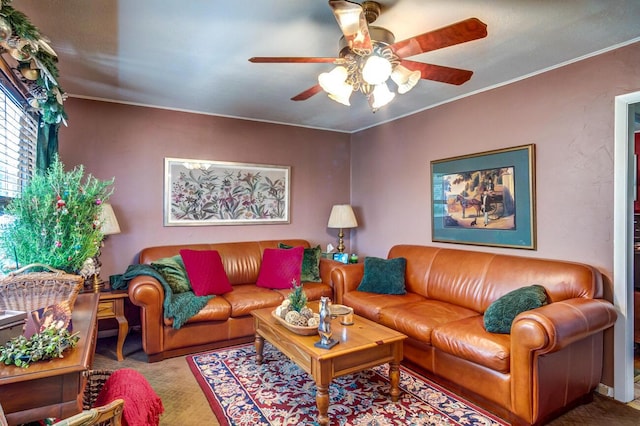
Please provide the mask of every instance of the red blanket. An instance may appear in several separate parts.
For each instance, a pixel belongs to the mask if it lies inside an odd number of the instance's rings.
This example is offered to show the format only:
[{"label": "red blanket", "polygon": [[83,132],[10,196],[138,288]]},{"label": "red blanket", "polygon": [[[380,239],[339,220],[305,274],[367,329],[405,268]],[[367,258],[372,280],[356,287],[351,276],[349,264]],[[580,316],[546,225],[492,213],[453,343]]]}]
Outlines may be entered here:
[{"label": "red blanket", "polygon": [[105,383],[96,400],[94,406],[101,406],[121,397],[124,401],[123,420],[122,424],[125,426],[158,426],[160,415],[164,412],[164,408],[161,399],[155,392],[146,379],[142,374],[132,369],[125,369],[115,370]]}]

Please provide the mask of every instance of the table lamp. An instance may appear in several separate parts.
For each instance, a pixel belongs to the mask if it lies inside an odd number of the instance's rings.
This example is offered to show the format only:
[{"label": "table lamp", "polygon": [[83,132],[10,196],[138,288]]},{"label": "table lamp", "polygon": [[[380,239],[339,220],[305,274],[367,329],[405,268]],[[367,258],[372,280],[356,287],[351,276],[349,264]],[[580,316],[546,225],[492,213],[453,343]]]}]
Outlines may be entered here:
[{"label": "table lamp", "polygon": [[343,253],[345,248],[343,239],[344,235],[343,228],[354,228],[358,226],[356,218],[352,208],[349,204],[341,204],[339,205],[333,205],[328,222],[328,228],[335,228],[339,229],[339,243],[337,248],[338,252]]},{"label": "table lamp", "polygon": [[[121,232],[118,222],[113,209],[111,205],[107,203],[103,203],[101,208],[99,220],[101,224],[101,230],[105,239],[109,235],[117,234]],[[95,271],[93,287],[94,292],[99,292],[101,285],[100,271],[101,263],[99,259],[101,253],[99,249],[95,257]]]}]

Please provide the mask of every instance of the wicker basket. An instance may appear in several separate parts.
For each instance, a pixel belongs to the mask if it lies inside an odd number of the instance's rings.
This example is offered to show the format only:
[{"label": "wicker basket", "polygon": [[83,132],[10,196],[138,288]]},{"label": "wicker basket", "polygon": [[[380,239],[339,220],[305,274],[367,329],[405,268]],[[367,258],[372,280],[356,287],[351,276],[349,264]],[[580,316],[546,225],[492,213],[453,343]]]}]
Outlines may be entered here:
[{"label": "wicker basket", "polygon": [[93,407],[98,396],[104,385],[114,371],[112,370],[102,369],[104,370],[87,370],[85,374],[87,378],[86,386],[83,395],[83,410],[89,410]]},{"label": "wicker basket", "polygon": [[[30,312],[51,305],[67,301],[71,310],[82,287],[84,281],[82,276],[69,274],[42,264],[30,264],[9,274],[0,281],[0,309]],[[52,272],[25,272],[35,267],[39,267],[50,270]]]}]

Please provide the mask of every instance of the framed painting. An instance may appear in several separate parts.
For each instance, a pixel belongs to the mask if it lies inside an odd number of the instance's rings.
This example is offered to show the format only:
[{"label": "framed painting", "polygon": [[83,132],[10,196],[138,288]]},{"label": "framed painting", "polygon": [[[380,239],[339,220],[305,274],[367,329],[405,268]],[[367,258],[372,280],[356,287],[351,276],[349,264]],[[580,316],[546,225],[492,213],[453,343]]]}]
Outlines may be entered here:
[{"label": "framed painting", "polygon": [[165,158],[164,209],[164,226],[225,225],[262,224],[275,224],[290,223],[290,167],[286,166],[265,165],[173,158]]},{"label": "framed painting", "polygon": [[536,250],[535,191],[535,145],[520,146],[444,159],[431,162],[432,224],[432,241],[443,242],[527,249]]}]

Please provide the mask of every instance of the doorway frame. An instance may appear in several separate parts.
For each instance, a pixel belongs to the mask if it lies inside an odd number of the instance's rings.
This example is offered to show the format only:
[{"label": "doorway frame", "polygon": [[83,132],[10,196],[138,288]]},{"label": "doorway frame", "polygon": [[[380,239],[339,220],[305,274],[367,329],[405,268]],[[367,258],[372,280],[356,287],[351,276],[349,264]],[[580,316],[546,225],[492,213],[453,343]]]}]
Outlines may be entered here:
[{"label": "doorway frame", "polygon": [[633,246],[633,205],[635,184],[633,124],[634,104],[640,103],[640,91],[615,97],[614,112],[614,223],[613,246],[613,302],[619,314],[614,327],[614,398],[625,403],[633,400],[634,393],[633,340],[634,323],[633,300],[633,263],[634,259]]}]

